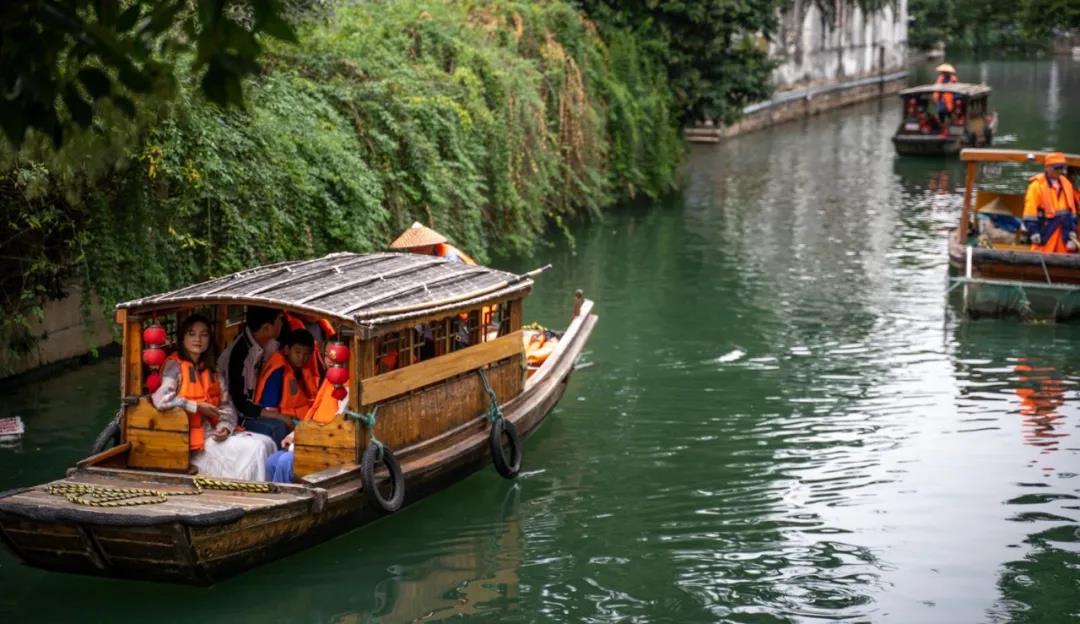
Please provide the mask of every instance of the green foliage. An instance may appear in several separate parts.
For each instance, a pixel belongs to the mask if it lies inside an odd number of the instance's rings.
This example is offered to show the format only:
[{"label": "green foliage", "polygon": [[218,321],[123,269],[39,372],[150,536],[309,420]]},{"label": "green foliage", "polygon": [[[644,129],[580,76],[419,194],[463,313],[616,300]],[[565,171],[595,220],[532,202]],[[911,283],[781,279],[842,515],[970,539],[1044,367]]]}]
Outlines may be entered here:
[{"label": "green foliage", "polygon": [[269,46],[263,58],[264,73],[245,82],[246,108],[221,108],[207,102],[188,63],[178,64],[176,95],[137,98],[137,118],[129,124],[120,112],[106,110],[96,131],[76,131],[58,151],[47,142],[30,142],[18,152],[0,152],[0,193],[6,234],[33,233],[0,241],[0,275],[19,275],[4,283],[7,339],[41,301],[77,277],[107,304],[269,262],[342,250],[366,251],[382,248],[415,219],[430,224],[480,260],[495,252],[525,252],[541,241],[550,225],[638,195],[654,197],[673,188],[682,148],[663,71],[630,33],[614,28],[605,42],[591,23],[565,2],[530,3],[501,0],[468,3],[403,0],[338,6],[332,19],[314,19],[297,25],[298,45]]},{"label": "green foliage", "polygon": [[210,100],[223,105],[242,103],[241,79],[256,72],[261,48],[259,33],[286,40],[295,40],[293,29],[283,18],[279,0],[249,0],[243,4],[219,0],[9,0],[0,4],[0,87],[5,95],[0,100],[0,124],[7,139],[16,146],[22,145],[27,130],[33,128],[50,138],[55,147],[61,146],[72,127],[90,128],[98,106],[105,101],[134,118],[135,108],[131,95],[173,89],[176,58],[191,51],[192,69],[201,72],[202,90]]},{"label": "green foliage", "polygon": [[1080,3],[1070,0],[911,0],[909,8],[912,19],[908,42],[914,47],[928,48],[940,41],[946,43],[950,49],[996,51],[1014,53],[1026,53],[1043,50],[1051,44],[1055,36],[1068,30],[1080,28]]},{"label": "green foliage", "polygon": [[654,57],[663,64],[678,101],[680,118],[686,123],[708,118],[730,123],[736,119],[746,105],[769,98],[772,92],[769,77],[773,67],[767,56],[767,36],[775,31],[777,14],[787,5],[787,0],[580,0],[580,4],[605,28],[629,29],[646,42]]}]

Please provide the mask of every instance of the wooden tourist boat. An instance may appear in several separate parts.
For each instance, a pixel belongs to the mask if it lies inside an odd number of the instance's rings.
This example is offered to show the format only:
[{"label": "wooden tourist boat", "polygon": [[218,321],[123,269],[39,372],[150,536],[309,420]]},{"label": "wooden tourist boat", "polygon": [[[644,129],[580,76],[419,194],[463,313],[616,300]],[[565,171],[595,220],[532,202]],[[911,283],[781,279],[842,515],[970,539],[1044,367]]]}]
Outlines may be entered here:
[{"label": "wooden tourist boat", "polygon": [[[1020,150],[964,149],[960,158],[967,163],[962,213],[959,227],[949,232],[948,241],[951,277],[950,292],[959,294],[964,312],[974,316],[1013,314],[1032,320],[1067,320],[1080,315],[1080,254],[1045,253],[1033,251],[1019,227],[1023,212],[1025,191],[1031,170],[1018,171],[1013,185],[1021,192],[1011,193],[975,188],[980,166],[1016,168],[1005,163],[1041,164],[1049,152],[1027,152]],[[1065,154],[1070,174],[1080,168],[1080,155]]]},{"label": "wooden tourist boat", "polygon": [[[988,110],[988,98],[992,88],[982,84],[952,83],[923,85],[906,89],[899,92],[902,104],[902,119],[892,139],[897,152],[902,155],[945,155],[958,153],[963,147],[978,147],[991,145],[998,121],[997,114]],[[955,103],[954,113],[944,126],[938,120],[936,103],[933,99],[934,93],[952,93]]]},{"label": "wooden tourist boat", "polygon": [[[571,321],[548,358],[536,368],[526,365],[522,331],[523,299],[532,291],[532,274],[517,275],[482,267],[451,263],[435,257],[402,253],[340,254],[307,261],[274,264],[116,306],[124,340],[116,444],[79,462],[58,481],[0,494],[0,539],[25,564],[50,570],[206,585],[345,532],[448,486],[492,461],[504,476],[514,476],[520,467],[521,438],[533,432],[558,402],[597,319],[578,291]],[[187,414],[181,410],[157,411],[147,396],[143,336],[151,322],[174,328],[177,320],[197,310],[213,319],[218,350],[239,332],[245,305],[271,307],[331,322],[349,349],[341,367],[347,369],[348,408],[326,425],[304,420],[295,427],[295,483],[275,484],[205,479],[191,473]],[[430,328],[435,353],[424,360],[416,327],[420,322]],[[466,319],[470,345],[453,351],[452,327]],[[389,352],[397,351],[399,367],[386,373],[379,370]]]}]

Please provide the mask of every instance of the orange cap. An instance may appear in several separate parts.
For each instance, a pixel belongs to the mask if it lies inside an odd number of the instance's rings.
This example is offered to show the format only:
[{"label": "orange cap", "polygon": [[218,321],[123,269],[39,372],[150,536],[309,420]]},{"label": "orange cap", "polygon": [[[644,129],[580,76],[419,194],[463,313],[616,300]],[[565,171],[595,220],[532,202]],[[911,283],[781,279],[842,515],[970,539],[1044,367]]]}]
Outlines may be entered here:
[{"label": "orange cap", "polygon": [[1044,166],[1062,165],[1066,164],[1066,159],[1064,153],[1060,152],[1054,152],[1047,154],[1044,160]]}]

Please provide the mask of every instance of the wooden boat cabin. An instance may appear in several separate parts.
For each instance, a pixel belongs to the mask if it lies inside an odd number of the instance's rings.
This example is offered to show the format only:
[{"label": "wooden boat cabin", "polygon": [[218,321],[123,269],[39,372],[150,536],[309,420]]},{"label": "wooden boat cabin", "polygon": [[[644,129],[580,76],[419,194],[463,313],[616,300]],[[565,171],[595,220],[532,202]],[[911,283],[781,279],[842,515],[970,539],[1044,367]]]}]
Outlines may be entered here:
[{"label": "wooden boat cabin", "polygon": [[[1042,172],[1044,159],[1049,152],[1028,152],[1020,150],[964,149],[960,157],[967,164],[962,213],[959,226],[949,232],[948,247],[952,275],[950,292],[959,292],[965,313],[976,316],[1010,314],[1033,320],[1064,320],[1080,316],[1080,253],[1046,253],[1033,250],[1021,226],[1026,189],[1030,176]],[[1080,167],[1080,155],[1066,153],[1067,173],[1074,181]],[[980,173],[990,181],[979,189]]]},{"label": "wooden boat cabin", "polygon": [[[533,431],[556,404],[596,321],[591,304],[577,293],[571,320],[541,364],[527,365],[522,303],[533,287],[532,274],[521,275],[420,255],[399,253],[337,254],[313,260],[273,264],[117,306],[116,318],[123,333],[119,415],[103,437],[105,447],[68,470],[65,479],[0,494],[0,540],[26,564],[51,570],[205,585],[351,529],[438,490],[492,462],[502,475],[513,478],[521,466],[521,439]],[[331,328],[340,344],[327,352],[346,398],[331,422],[299,421],[295,429],[294,483],[244,482],[192,474],[188,414],[180,409],[158,411],[148,397],[150,380],[160,356],[147,351],[174,349],[177,323],[195,311],[212,319],[218,353],[241,331],[246,305],[274,308]]]},{"label": "wooden boat cabin", "polygon": [[[997,114],[988,109],[988,100],[991,88],[983,84],[953,83],[923,85],[899,91],[902,105],[902,119],[892,140],[898,153],[902,155],[944,155],[957,153],[964,147],[979,147],[991,145],[997,126]],[[947,96],[953,100],[953,111],[943,122],[938,116],[939,104],[935,97],[942,98]]]}]

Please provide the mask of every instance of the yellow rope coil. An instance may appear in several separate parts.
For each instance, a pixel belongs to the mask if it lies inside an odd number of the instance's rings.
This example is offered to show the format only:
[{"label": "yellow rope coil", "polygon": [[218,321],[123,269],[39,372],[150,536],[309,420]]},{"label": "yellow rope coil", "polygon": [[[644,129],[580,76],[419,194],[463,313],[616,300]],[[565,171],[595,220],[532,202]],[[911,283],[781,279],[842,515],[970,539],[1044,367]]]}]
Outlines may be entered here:
[{"label": "yellow rope coil", "polygon": [[169,492],[146,488],[123,488],[77,483],[55,483],[48,486],[47,490],[49,494],[63,497],[73,504],[98,507],[117,507],[164,503],[172,496],[199,495],[206,489],[259,493],[272,493],[276,491],[272,484],[218,480],[197,476],[192,481],[195,489],[191,491]]}]

